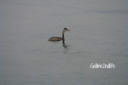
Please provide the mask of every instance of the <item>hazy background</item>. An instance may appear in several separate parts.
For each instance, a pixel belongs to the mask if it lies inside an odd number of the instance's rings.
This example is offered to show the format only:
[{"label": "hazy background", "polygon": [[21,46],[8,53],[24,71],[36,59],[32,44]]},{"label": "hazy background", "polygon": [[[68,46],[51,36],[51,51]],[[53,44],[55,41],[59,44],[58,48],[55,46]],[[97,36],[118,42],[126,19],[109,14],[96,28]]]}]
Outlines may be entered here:
[{"label": "hazy background", "polygon": [[[0,85],[128,85],[128,39],[128,0],[0,0]],[[61,42],[56,43],[48,42],[48,38],[55,35],[61,36],[61,32],[64,27],[68,27],[71,31],[66,33],[66,43],[68,46],[68,48],[63,48]],[[90,69],[89,67],[91,63],[113,63],[116,65],[116,69]]]}]

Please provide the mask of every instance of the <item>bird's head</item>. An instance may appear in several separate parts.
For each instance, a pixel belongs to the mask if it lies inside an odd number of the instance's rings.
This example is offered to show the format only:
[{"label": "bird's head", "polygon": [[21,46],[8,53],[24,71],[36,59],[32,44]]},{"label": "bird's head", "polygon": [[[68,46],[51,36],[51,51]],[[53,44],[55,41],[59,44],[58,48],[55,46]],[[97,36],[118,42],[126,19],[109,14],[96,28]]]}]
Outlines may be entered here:
[{"label": "bird's head", "polygon": [[71,31],[67,28],[65,28],[64,27],[63,32]]}]

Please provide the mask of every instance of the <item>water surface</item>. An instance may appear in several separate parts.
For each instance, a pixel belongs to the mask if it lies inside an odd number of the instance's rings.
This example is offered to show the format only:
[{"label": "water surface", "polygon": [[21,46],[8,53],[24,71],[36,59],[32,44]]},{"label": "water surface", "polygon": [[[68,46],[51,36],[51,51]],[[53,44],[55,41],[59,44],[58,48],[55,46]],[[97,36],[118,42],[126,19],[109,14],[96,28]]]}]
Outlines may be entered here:
[{"label": "water surface", "polygon": [[[128,85],[128,70],[127,66],[128,62],[128,40],[127,36],[128,28],[128,0],[96,0],[98,1],[92,0],[35,0],[1,0],[0,3],[0,85]],[[64,49],[61,42],[56,43],[48,42],[48,38],[52,36],[61,36],[61,32],[64,27],[68,27],[71,31],[66,33],[66,43],[68,47]],[[116,69],[90,69],[89,67],[91,63],[113,63],[116,65]]]}]

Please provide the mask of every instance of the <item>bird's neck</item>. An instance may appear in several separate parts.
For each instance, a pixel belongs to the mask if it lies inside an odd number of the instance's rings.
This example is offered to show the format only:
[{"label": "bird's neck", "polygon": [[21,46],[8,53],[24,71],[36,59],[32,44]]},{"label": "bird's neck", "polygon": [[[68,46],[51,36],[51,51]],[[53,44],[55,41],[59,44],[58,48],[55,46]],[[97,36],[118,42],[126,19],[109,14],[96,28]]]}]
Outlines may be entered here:
[{"label": "bird's neck", "polygon": [[62,33],[62,40],[64,44],[65,42],[64,30]]}]

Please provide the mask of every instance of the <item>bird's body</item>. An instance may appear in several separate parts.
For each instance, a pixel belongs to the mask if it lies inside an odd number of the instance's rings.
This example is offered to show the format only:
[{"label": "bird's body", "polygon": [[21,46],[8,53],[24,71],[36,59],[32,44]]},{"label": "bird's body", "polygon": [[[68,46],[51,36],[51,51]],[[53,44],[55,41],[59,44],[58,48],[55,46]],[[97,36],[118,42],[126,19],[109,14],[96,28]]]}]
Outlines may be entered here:
[{"label": "bird's body", "polygon": [[61,41],[62,39],[62,37],[55,36],[48,39],[50,40],[47,41]]},{"label": "bird's body", "polygon": [[61,41],[62,40],[64,44],[65,39],[64,34],[66,31],[71,31],[67,28],[64,28],[62,32],[62,37],[54,36],[48,39],[48,41],[56,42],[57,41]]}]

